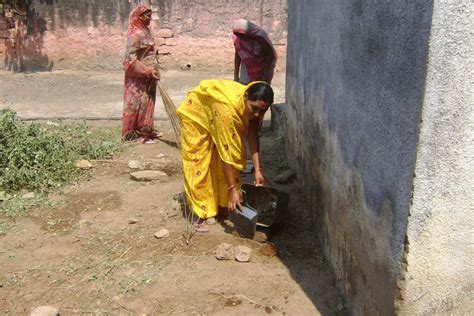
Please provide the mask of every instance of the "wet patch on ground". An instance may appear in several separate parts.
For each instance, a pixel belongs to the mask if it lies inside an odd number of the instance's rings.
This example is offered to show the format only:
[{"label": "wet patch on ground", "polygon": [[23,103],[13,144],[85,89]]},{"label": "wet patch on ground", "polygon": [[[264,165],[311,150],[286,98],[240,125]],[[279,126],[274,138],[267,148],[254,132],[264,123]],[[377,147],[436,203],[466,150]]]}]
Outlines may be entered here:
[{"label": "wet patch on ground", "polygon": [[71,232],[80,222],[82,213],[94,211],[113,211],[119,209],[122,203],[121,199],[117,191],[108,191],[104,192],[94,192],[72,193],[66,194],[62,197],[62,201],[58,202],[52,208],[44,208],[33,211],[28,216],[40,224],[42,229],[46,231],[66,234]]}]

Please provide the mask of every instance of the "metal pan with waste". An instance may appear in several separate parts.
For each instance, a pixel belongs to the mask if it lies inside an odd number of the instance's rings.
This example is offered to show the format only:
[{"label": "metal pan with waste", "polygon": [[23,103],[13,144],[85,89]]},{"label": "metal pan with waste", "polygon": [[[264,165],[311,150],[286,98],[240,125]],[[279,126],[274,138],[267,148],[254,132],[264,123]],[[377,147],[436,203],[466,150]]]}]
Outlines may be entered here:
[{"label": "metal pan with waste", "polygon": [[253,239],[257,228],[257,226],[270,227],[278,225],[283,223],[288,206],[289,200],[289,195],[274,188],[261,186],[256,186],[252,184],[245,183],[242,185],[243,199],[243,209],[239,211],[230,213],[229,218],[235,227],[240,236],[247,238]]},{"label": "metal pan with waste", "polygon": [[243,198],[244,204],[257,212],[257,226],[270,227],[281,224],[283,223],[288,209],[289,199],[289,194],[267,186],[256,186],[245,182],[242,186]]}]

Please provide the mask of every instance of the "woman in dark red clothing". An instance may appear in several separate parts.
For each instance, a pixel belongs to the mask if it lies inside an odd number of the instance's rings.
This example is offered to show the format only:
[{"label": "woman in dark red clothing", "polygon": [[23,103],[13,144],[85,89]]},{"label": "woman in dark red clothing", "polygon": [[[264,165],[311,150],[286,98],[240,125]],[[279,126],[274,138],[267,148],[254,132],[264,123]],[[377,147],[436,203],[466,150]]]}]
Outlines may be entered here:
[{"label": "woman in dark red clothing", "polygon": [[155,57],[154,40],[149,27],[151,20],[152,11],[146,4],[140,4],[130,13],[130,24],[127,33],[127,42],[125,54],[125,58],[123,63],[125,71],[124,100],[124,108],[122,118],[122,140],[137,140],[141,143],[149,144],[154,142],[153,139],[161,136],[160,133],[154,130],[154,111],[156,95],[156,84],[160,77]]}]

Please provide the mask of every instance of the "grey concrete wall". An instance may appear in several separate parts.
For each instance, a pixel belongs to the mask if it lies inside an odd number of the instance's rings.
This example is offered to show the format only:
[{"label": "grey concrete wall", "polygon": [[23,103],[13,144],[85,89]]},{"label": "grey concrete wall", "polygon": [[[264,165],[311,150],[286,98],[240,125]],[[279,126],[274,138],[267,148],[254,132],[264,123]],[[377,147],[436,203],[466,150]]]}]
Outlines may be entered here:
[{"label": "grey concrete wall", "polygon": [[398,294],[397,279],[403,253],[416,159],[419,125],[421,115],[432,7],[432,1],[290,0],[288,6],[287,107],[286,111],[287,153],[302,182],[319,236],[347,299],[348,308],[358,315],[394,313],[395,298]]},{"label": "grey concrete wall", "polygon": [[428,314],[426,315],[455,313],[465,315],[472,314],[474,309],[474,124],[472,72],[473,66],[473,6],[471,1],[435,1],[429,52],[428,68],[418,151],[415,172],[413,202],[410,213],[407,236],[409,244],[406,257],[406,272],[400,286],[404,288],[400,309],[403,314],[412,315]]}]

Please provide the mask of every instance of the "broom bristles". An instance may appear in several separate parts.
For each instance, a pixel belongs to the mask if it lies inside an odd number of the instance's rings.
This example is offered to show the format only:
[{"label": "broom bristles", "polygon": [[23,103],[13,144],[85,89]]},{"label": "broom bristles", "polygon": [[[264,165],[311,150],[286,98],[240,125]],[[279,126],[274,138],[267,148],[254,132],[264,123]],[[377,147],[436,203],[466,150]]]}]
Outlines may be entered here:
[{"label": "broom bristles", "polygon": [[180,121],[177,115],[176,111],[176,107],[171,99],[163,87],[160,81],[159,80],[157,84],[164,106],[165,110],[173,128],[176,137],[176,141],[178,145],[179,148],[180,146],[180,138],[181,130]]}]

